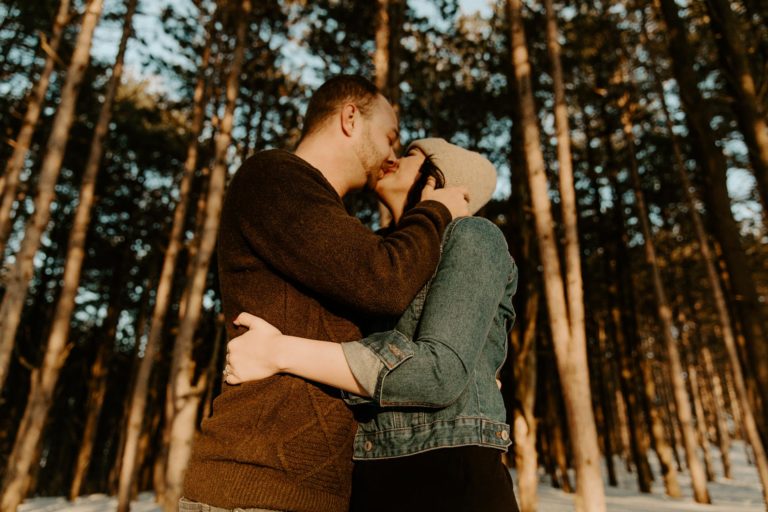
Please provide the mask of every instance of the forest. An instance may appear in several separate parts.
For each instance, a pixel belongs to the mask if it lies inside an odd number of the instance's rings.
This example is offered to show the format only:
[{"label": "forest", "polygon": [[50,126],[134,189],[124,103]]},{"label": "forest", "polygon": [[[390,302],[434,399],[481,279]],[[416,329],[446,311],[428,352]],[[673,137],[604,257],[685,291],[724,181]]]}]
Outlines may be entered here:
[{"label": "forest", "polygon": [[[670,498],[711,504],[711,483],[732,478],[732,444],[743,446],[768,511],[768,78],[768,0],[488,0],[472,10],[459,0],[4,0],[0,8],[0,351],[0,512],[11,512],[28,497],[103,494],[117,497],[120,512],[142,491],[152,491],[163,510],[176,510],[192,438],[220,390],[226,337],[217,281],[216,236],[227,183],[244,159],[262,149],[295,147],[308,97],[326,78],[343,72],[369,76],[398,110],[402,142],[435,135],[486,155],[499,170],[495,198],[479,213],[501,227],[521,275],[514,303],[517,315],[500,381],[515,441],[504,461],[514,472],[521,511],[537,511],[539,487],[552,486],[573,494],[576,511],[606,511],[606,489],[617,485],[619,472],[631,473],[637,494],[650,493],[656,480]],[[364,191],[345,198],[348,210],[373,229],[380,225],[376,198]]]}]

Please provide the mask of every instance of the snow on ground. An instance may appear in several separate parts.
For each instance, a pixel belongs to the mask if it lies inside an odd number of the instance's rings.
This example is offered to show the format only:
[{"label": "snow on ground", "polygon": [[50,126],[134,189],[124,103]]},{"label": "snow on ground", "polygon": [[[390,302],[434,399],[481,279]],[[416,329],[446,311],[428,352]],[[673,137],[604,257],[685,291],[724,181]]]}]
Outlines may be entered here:
[{"label": "snow on ground", "polygon": [[[684,498],[673,500],[664,495],[663,483],[655,459],[651,457],[655,478],[652,494],[641,494],[637,492],[636,476],[627,472],[617,457],[616,466],[619,482],[619,487],[606,487],[608,510],[612,512],[765,512],[756,468],[748,463],[743,442],[735,442],[731,448],[732,480],[726,480],[720,477],[708,486],[713,501],[713,505],[702,505],[694,503],[687,473],[678,474]],[[117,498],[101,494],[79,497],[74,503],[60,497],[54,498],[46,497],[27,500],[18,508],[17,512],[103,512],[116,510]],[[539,512],[570,512],[574,510],[573,496],[551,487],[548,476],[542,474],[539,489]],[[155,502],[152,492],[141,493],[131,506],[131,512],[161,512],[160,508]],[[722,475],[718,452],[712,451],[716,475]]]},{"label": "snow on ground", "polygon": [[[619,482],[619,487],[606,486],[606,499],[608,512],[767,512],[762,500],[761,488],[756,468],[747,462],[744,442],[734,442],[731,449],[732,480],[722,479],[722,468],[718,450],[712,450],[716,481],[708,484],[712,505],[696,504],[693,499],[688,472],[678,474],[683,497],[679,499],[668,498],[664,493],[664,489],[657,461],[654,456],[649,457],[655,477],[651,494],[642,494],[637,491],[637,482],[635,473],[627,473],[624,465],[617,457],[615,465]],[[538,512],[570,512],[574,511],[573,496],[550,486],[548,476],[541,474],[538,491],[539,503]],[[604,469],[604,477],[608,473]]]},{"label": "snow on ground", "polygon": [[[104,494],[95,494],[87,496],[81,496],[71,503],[63,497],[40,497],[27,500],[17,508],[17,512],[57,512],[61,511],[74,512],[98,512],[115,511],[117,507],[117,497],[111,497]],[[150,492],[140,493],[130,507],[131,512],[161,512],[161,508],[154,500],[154,493]]]}]

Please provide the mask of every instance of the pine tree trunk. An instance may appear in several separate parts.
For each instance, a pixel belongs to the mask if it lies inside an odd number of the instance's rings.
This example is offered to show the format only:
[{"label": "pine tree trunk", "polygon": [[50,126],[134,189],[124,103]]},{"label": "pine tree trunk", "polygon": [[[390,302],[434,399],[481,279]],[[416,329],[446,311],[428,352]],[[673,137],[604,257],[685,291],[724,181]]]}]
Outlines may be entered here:
[{"label": "pine tree trunk", "polygon": [[525,328],[520,335],[521,343],[515,345],[515,364],[514,369],[516,402],[520,405],[513,410],[513,427],[515,458],[515,466],[517,471],[519,492],[518,497],[521,512],[535,512],[537,508],[538,467],[536,446],[537,422],[535,415],[536,381],[537,377],[536,370],[537,363],[535,342],[537,334],[538,314],[540,295],[538,289],[529,282],[525,313]]},{"label": "pine tree trunk", "polygon": [[702,356],[705,370],[708,377],[707,381],[711,382],[717,425],[717,438],[723,467],[724,477],[731,480],[732,476],[730,457],[730,436],[725,415],[725,402],[722,382],[719,374],[715,369],[710,349],[706,344],[702,348]]},{"label": "pine tree trunk", "polygon": [[559,400],[557,396],[558,392],[555,386],[549,385],[547,394],[550,398],[546,403],[546,421],[550,436],[550,448],[551,458],[553,462],[553,471],[552,473],[555,478],[553,485],[560,488],[567,493],[574,493],[574,488],[571,483],[568,471],[568,458],[562,425],[562,418],[559,412]]},{"label": "pine tree trunk", "polygon": [[708,482],[714,481],[715,477],[714,466],[711,454],[709,435],[707,425],[707,419],[704,404],[703,392],[701,379],[695,363],[689,363],[689,379],[696,417],[696,422],[697,434],[703,457],[705,470]]},{"label": "pine tree trunk", "polygon": [[97,355],[91,369],[86,421],[81,443],[69,492],[69,500],[74,501],[79,495],[90,465],[99,422],[107,388],[107,378],[109,361],[112,356],[119,317],[122,307],[122,292],[124,281],[126,264],[131,251],[126,250],[121,263],[112,275],[110,287],[110,302]]},{"label": "pine tree trunk", "polygon": [[[20,175],[35,132],[51,77],[58,56],[57,54],[63,30],[69,19],[70,0],[61,0],[49,41],[43,37],[41,41],[46,54],[45,64],[37,83],[31,93],[21,128],[14,144],[14,150],[5,167],[0,203],[0,257],[4,254],[7,241],[12,227],[11,216],[11,211],[16,198]],[[2,378],[0,378],[0,388],[2,388]]]},{"label": "pine tree trunk", "polygon": [[91,381],[89,385],[89,393],[87,409],[87,416],[82,440],[76,462],[73,478],[69,491],[68,500],[73,501],[80,495],[80,491],[88,470],[93,451],[94,441],[102,407],[106,393],[107,375],[107,362],[110,352],[108,343],[103,343],[100,347],[95,361],[91,369]]},{"label": "pine tree trunk", "polygon": [[[717,312],[719,325],[731,368],[734,386],[729,389],[736,391],[732,404],[735,424],[743,428],[745,437],[753,449],[763,490],[764,501],[768,506],[768,460],[764,446],[752,408],[744,372],[739,354],[736,337],[732,328],[732,322],[725,296],[717,271],[716,258],[711,249],[701,216],[698,209],[695,191],[688,177],[679,141],[674,132],[671,118],[661,84],[658,77],[654,77],[656,92],[662,106],[668,133],[672,141],[675,164],[686,198],[702,258],[706,266],[708,278]],[[670,39],[687,45],[684,33],[679,32],[681,24],[676,11],[672,12],[667,5],[665,15],[668,24],[678,28]],[[688,101],[701,97],[695,84],[689,84],[687,78],[685,82],[688,90]],[[705,128],[701,127],[696,133],[706,134]],[[681,62],[678,66],[678,74],[684,70]],[[765,368],[765,364],[759,363],[756,365]],[[696,115],[691,121],[699,119]],[[738,286],[733,283],[734,291]],[[714,222],[719,226],[719,221]]]},{"label": "pine tree trunk", "polygon": [[[613,197],[618,199],[613,208],[614,226],[614,236],[621,240],[617,245],[618,249],[611,259],[615,277],[611,282],[609,289],[612,300],[612,316],[617,344],[621,350],[622,368],[622,384],[628,395],[634,418],[633,424],[635,460],[638,471],[638,485],[641,492],[650,493],[653,477],[647,457],[649,441],[645,434],[645,424],[642,411],[648,402],[647,417],[665,483],[666,493],[673,498],[681,496],[677,475],[672,459],[672,451],[664,436],[664,428],[656,408],[653,404],[655,393],[653,380],[648,380],[645,374],[646,362],[644,355],[640,351],[635,323],[630,321],[634,315],[634,287],[631,269],[627,267],[630,261],[627,248],[628,240],[626,227],[622,212],[624,208],[616,171],[617,163],[609,129],[606,124],[602,138],[608,157],[607,165],[609,170],[608,175]],[[609,119],[606,107],[604,103],[601,108],[601,114],[604,119]],[[634,370],[639,366],[642,374],[634,377]],[[635,394],[639,387],[645,395]]]},{"label": "pine tree trunk", "polygon": [[219,370],[222,366],[219,362],[219,357],[221,353],[221,344],[226,335],[225,324],[225,319],[223,313],[218,313],[215,318],[215,326],[214,345],[212,351],[212,355],[207,372],[207,388],[203,403],[203,419],[212,416],[212,404],[214,396],[214,388],[216,384]]},{"label": "pine tree trunk", "polygon": [[522,0],[507,0],[510,24],[513,66],[520,101],[527,174],[530,186],[534,219],[543,272],[550,325],[566,408],[566,412],[572,444],[577,478],[576,511],[602,512],[606,509],[603,483],[600,471],[600,456],[590,390],[584,333],[572,333],[569,321],[569,315],[554,232],[544,161],[540,145],[540,136],[531,86],[530,67],[522,19]]},{"label": "pine tree trunk", "polygon": [[681,312],[678,318],[681,331],[681,337],[682,345],[688,349],[687,362],[688,382],[690,386],[690,395],[694,407],[696,432],[699,446],[701,449],[707,481],[714,481],[715,477],[712,460],[706,423],[706,419],[698,373],[694,359],[691,354],[692,349],[690,342],[690,326],[686,325],[687,321],[685,315]]},{"label": "pine tree trunk", "polygon": [[[685,26],[679,15],[677,3],[673,0],[656,0],[660,5],[667,29],[669,50],[672,60],[674,75],[679,86],[681,103],[686,115],[691,135],[697,149],[695,156],[708,179],[706,190],[707,207],[715,234],[721,247],[732,286],[738,318],[743,328],[752,367],[762,402],[768,405],[768,365],[761,363],[768,360],[768,343],[762,306],[759,301],[755,284],[746,255],[740,241],[738,226],[734,220],[726,184],[726,161],[709,123],[710,119],[697,83],[692,50],[687,40]],[[763,426],[768,426],[768,419],[764,416],[759,420]],[[760,410],[757,404],[753,403],[754,410]]]},{"label": "pine tree trunk", "polygon": [[139,440],[144,422],[150,376],[161,341],[164,328],[164,322],[170,303],[173,280],[178,255],[182,242],[183,231],[191,184],[197,164],[198,154],[198,140],[203,124],[206,82],[205,73],[210,59],[211,23],[207,30],[207,40],[203,50],[199,72],[193,98],[193,116],[186,159],[179,188],[179,201],[175,208],[172,226],[157,289],[149,334],[131,397],[131,404],[127,424],[126,440],[120,473],[118,496],[118,512],[126,512],[130,504],[130,493],[136,473],[136,458]]},{"label": "pine tree trunk", "polygon": [[612,346],[611,350],[613,357],[608,363],[610,386],[613,391],[613,398],[616,410],[617,428],[617,444],[620,448],[621,456],[624,461],[626,471],[631,473],[632,465],[631,445],[628,408],[619,380],[620,369],[616,365],[616,351]]},{"label": "pine tree trunk", "polygon": [[[61,169],[66,144],[69,137],[79,88],[90,59],[90,50],[94,30],[102,10],[103,0],[91,0],[88,4],[63,87],[58,110],[54,120],[40,172],[34,213],[27,225],[25,235],[19,251],[16,255],[16,261],[8,276],[8,283],[0,308],[0,390],[4,386],[14,342],[30,281],[34,271],[34,257],[49,221],[51,204],[54,198],[56,182]],[[16,500],[22,499],[24,492],[18,484],[13,484],[13,489],[6,490],[3,494],[10,493],[2,506],[15,507]],[[47,393],[46,386],[55,384],[54,375],[41,374],[46,383],[39,391]],[[5,488],[18,478],[7,473]],[[50,362],[56,365],[64,363],[57,360],[58,356],[53,356]],[[24,457],[29,458],[33,452],[29,449]],[[35,403],[44,408],[44,403]]]},{"label": "pine tree trunk", "polygon": [[378,90],[385,94],[389,81],[390,55],[389,57],[390,37],[390,14],[389,10],[390,0],[377,0],[376,30],[375,37],[376,46],[373,59],[374,61],[374,69],[375,83]]},{"label": "pine tree trunk", "polygon": [[603,436],[604,456],[606,460],[606,468],[608,473],[609,485],[614,487],[618,486],[618,480],[613,459],[614,451],[614,447],[612,435],[615,430],[615,426],[613,418],[613,408],[611,400],[611,391],[609,387],[610,379],[610,375],[609,364],[605,356],[606,352],[606,341],[605,322],[603,318],[598,318],[597,322],[599,354],[595,366],[595,372],[597,380],[598,393],[603,415],[603,423],[604,427]]},{"label": "pine tree trunk", "polygon": [[[49,219],[55,184],[61,167],[64,149],[73,119],[77,93],[88,63],[92,36],[102,8],[102,0],[92,0],[88,6],[67,75],[59,108],[53,123],[53,127],[40,173],[39,188],[35,203],[35,212],[29,224],[9,280],[9,284],[0,307],[0,389],[4,383],[14,340],[28,288],[34,268],[33,259]],[[53,397],[56,381],[69,349],[65,340],[57,347],[48,346],[41,370],[33,372],[29,399],[5,473],[0,511],[13,511],[26,495],[28,482],[25,476],[29,471]]]},{"label": "pine tree trunk", "polygon": [[[505,382],[502,391],[506,400],[507,418],[511,422],[514,439],[514,453],[518,482],[518,500],[521,512],[535,512],[538,500],[538,463],[537,440],[539,427],[535,412],[538,373],[537,340],[542,334],[539,324],[541,294],[536,272],[538,265],[537,255],[533,243],[532,223],[530,216],[530,194],[524,173],[510,173],[510,184],[512,192],[509,203],[508,221],[505,227],[505,235],[509,242],[510,251],[517,262],[520,273],[517,298],[520,304],[524,304],[524,314],[518,318],[509,340],[514,357],[509,358],[506,364],[512,370],[501,374],[511,377],[511,382]],[[509,161],[517,163],[523,162],[525,157],[520,132],[519,109],[514,109],[511,136],[515,143],[510,147]],[[547,454],[546,449],[541,447],[541,454]],[[505,392],[513,388],[513,396]],[[545,463],[549,463],[549,458],[544,457]],[[514,88],[514,81],[509,85]]]},{"label": "pine tree trunk", "polygon": [[707,0],[710,25],[714,33],[721,62],[733,90],[735,99],[733,106],[739,126],[747,146],[763,208],[764,219],[768,223],[768,124],[761,107],[756,84],[750,68],[749,55],[742,39],[745,29],[741,25],[728,0]]},{"label": "pine tree trunk", "polygon": [[692,420],[691,406],[683,377],[683,370],[679,352],[673,333],[672,311],[663,284],[658,264],[644,197],[641,187],[635,154],[635,144],[631,121],[632,109],[628,96],[626,93],[622,100],[622,122],[627,145],[630,164],[630,172],[637,205],[638,215],[643,234],[646,260],[651,272],[658,315],[661,322],[662,335],[669,360],[669,377],[673,387],[677,416],[682,431],[687,463],[691,476],[695,502],[704,503],[711,503],[706,482],[706,475],[696,452],[696,440]]},{"label": "pine tree trunk", "polygon": [[739,398],[735,388],[734,380],[732,374],[731,365],[728,365],[725,369],[724,376],[730,404],[733,423],[734,425],[733,438],[745,441],[747,439],[743,425],[742,415],[740,405],[741,400]]},{"label": "pine tree trunk", "polygon": [[[131,18],[135,9],[136,0],[130,0],[125,20],[126,24],[124,28],[119,50],[95,132],[81,187],[79,201],[70,233],[62,287],[57,304],[53,321],[47,342],[45,359],[41,371],[43,378],[39,386],[35,388],[39,395],[30,397],[27,407],[30,411],[27,422],[24,429],[19,429],[16,444],[20,449],[16,452],[16,446],[9,462],[15,464],[17,468],[29,468],[32,463],[32,450],[21,449],[22,445],[33,446],[39,443],[60,371],[71,347],[67,345],[72,314],[75,307],[75,300],[79,284],[82,265],[85,255],[85,243],[94,197],[95,180],[102,154],[103,140],[106,134],[110,118],[112,104],[120,78],[124,53],[131,30]],[[9,489],[15,485],[12,480],[8,480]]]},{"label": "pine tree trunk", "polygon": [[[586,336],[584,320],[584,304],[578,229],[577,209],[573,175],[573,169],[570,142],[570,132],[563,76],[560,57],[557,22],[552,0],[544,0],[547,13],[547,45],[552,68],[553,85],[555,101],[554,112],[557,141],[557,151],[559,178],[559,188],[565,236],[565,287],[570,337],[569,345],[584,355],[585,379],[588,383],[588,364],[586,354]],[[612,486],[616,484],[616,477],[610,448],[607,444],[606,459],[609,472],[609,480]],[[590,501],[583,493],[578,493],[587,502],[599,506],[605,498],[600,496]],[[577,464],[577,481],[580,473],[578,449],[574,447],[574,453]],[[575,444],[580,441],[573,436],[574,423],[570,423],[571,435]],[[605,441],[609,440],[610,432],[605,432]],[[541,152],[537,137],[536,149]],[[599,451],[595,446],[595,451],[599,458]],[[599,486],[602,490],[602,477]],[[590,405],[589,413],[593,412]],[[596,480],[591,485],[597,485]]]},{"label": "pine tree trunk", "polygon": [[200,315],[211,256],[215,246],[227,172],[226,153],[231,140],[231,133],[246,42],[246,32],[251,10],[250,0],[243,0],[237,26],[237,40],[226,89],[227,102],[221,128],[216,139],[215,161],[212,169],[206,204],[206,217],[198,251],[195,260],[195,275],[189,286],[186,310],[175,345],[171,370],[174,412],[166,473],[167,487],[163,505],[165,510],[176,510],[178,500],[181,495],[184,474],[191,452],[191,445],[195,429],[198,405],[207,380],[204,373],[194,384],[194,364],[192,360],[192,343]]}]

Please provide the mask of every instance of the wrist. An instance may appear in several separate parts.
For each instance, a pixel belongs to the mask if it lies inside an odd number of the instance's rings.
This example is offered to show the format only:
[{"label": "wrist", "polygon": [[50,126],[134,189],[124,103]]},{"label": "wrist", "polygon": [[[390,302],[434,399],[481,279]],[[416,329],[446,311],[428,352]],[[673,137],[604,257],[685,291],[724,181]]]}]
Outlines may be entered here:
[{"label": "wrist", "polygon": [[270,362],[275,369],[277,373],[284,373],[288,372],[291,366],[291,356],[290,358],[292,344],[289,338],[291,337],[281,334],[279,334],[273,338]]}]

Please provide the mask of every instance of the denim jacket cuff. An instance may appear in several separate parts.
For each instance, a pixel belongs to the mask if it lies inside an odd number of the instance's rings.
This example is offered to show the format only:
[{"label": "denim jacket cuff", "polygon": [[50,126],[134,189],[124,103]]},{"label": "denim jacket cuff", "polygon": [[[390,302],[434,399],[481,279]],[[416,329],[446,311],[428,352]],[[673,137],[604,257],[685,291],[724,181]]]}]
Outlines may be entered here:
[{"label": "denim jacket cuff", "polygon": [[392,330],[385,332],[375,333],[358,342],[352,342],[342,343],[342,349],[353,374],[360,384],[371,396],[373,400],[342,392],[342,396],[347,403],[351,405],[369,403],[377,401],[377,396],[381,391],[381,386],[383,379],[389,372],[414,355],[414,351],[409,339],[397,330]]},{"label": "denim jacket cuff", "polygon": [[[348,365],[355,378],[363,388],[367,391],[369,396],[373,396],[378,378],[379,374],[384,367],[384,365],[374,353],[357,340],[352,342],[345,342],[340,344]],[[371,403],[370,399],[343,392],[346,403]]]}]

